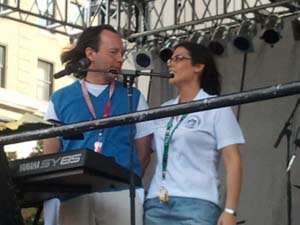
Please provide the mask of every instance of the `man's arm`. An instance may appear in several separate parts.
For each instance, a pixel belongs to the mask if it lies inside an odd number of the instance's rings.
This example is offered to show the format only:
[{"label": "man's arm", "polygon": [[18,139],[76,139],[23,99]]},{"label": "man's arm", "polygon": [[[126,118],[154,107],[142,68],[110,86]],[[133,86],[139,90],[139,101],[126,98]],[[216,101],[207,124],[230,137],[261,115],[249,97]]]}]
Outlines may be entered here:
[{"label": "man's arm", "polygon": [[[44,154],[50,154],[59,152],[60,148],[60,142],[58,137],[51,137],[53,138],[43,139],[42,143],[43,149]],[[53,102],[51,101],[50,100],[48,107],[45,117],[45,120],[50,120],[59,121],[59,120],[56,114]]]},{"label": "man's arm", "polygon": [[60,142],[58,138],[56,137],[51,138],[45,139],[42,141],[43,149],[44,154],[51,154],[59,152],[60,148]]},{"label": "man's arm", "polygon": [[142,176],[143,176],[148,165],[150,161],[151,149],[151,145],[152,135],[148,135],[141,138],[139,138],[135,140],[137,152],[141,164]]}]

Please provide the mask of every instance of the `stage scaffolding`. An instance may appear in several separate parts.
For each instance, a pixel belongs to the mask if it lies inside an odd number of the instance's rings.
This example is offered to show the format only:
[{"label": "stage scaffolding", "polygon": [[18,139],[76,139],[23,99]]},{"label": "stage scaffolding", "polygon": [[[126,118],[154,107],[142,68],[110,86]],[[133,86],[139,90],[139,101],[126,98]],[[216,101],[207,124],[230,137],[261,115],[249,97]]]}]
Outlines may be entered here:
[{"label": "stage scaffolding", "polygon": [[[299,13],[299,2],[294,0],[285,0],[281,1],[271,0],[182,0],[93,0],[28,0],[24,1],[18,0],[0,0],[0,17],[43,29],[55,34],[65,35],[76,39],[83,29],[91,25],[110,24],[118,29],[125,39],[132,43],[131,48],[140,48],[145,44],[155,42],[162,42],[170,36],[185,37],[191,35],[196,31],[209,31],[219,25],[227,25],[234,27],[246,20],[251,20],[257,23],[262,24],[270,14],[276,13],[282,17],[295,16]],[[131,123],[192,112],[232,105],[242,104],[290,95],[298,94],[300,89],[299,82],[277,85],[272,87],[224,96],[167,108],[159,108],[150,110],[97,121],[69,125],[42,130],[9,135],[0,137],[0,172],[0,180],[2,184],[0,198],[1,202],[0,213],[0,224],[13,225],[23,225],[23,224],[9,171],[8,163],[3,150],[3,145],[35,139],[40,139],[68,132],[73,133],[79,133],[85,130],[114,126],[125,123]]]},{"label": "stage scaffolding", "polygon": [[146,42],[159,41],[172,35],[181,36],[189,35],[198,30],[209,30],[214,29],[217,25],[226,24],[232,26],[236,26],[244,20],[253,20],[258,23],[263,23],[267,16],[274,13],[283,17],[287,16],[291,16],[299,13],[299,2],[294,0],[204,0],[96,0],[28,0],[24,1],[18,0],[0,0],[0,17],[13,20],[47,30],[51,32],[74,37],[81,33],[84,28],[91,25],[104,24],[102,23],[110,24],[118,29],[126,39],[140,46]]}]

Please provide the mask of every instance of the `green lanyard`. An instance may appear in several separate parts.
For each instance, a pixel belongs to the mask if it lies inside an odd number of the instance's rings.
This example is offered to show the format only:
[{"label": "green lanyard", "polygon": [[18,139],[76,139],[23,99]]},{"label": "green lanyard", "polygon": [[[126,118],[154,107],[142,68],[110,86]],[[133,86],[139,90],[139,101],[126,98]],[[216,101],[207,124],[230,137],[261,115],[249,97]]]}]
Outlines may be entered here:
[{"label": "green lanyard", "polygon": [[171,130],[173,123],[174,117],[171,118],[168,123],[167,126],[164,139],[164,148],[162,164],[162,179],[164,182],[166,175],[167,165],[168,159],[168,155],[170,142],[175,130],[176,130],[181,122],[186,118],[188,114],[184,114],[186,115],[182,115],[179,121],[176,125],[172,131]]}]

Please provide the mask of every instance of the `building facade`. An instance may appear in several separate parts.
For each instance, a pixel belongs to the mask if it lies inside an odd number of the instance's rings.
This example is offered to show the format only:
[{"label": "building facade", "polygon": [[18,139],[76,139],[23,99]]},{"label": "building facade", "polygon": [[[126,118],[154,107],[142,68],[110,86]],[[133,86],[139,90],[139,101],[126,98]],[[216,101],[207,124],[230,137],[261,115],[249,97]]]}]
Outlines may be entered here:
[{"label": "building facade", "polygon": [[[1,32],[0,43],[0,121],[4,123],[19,120],[27,113],[35,115],[42,118],[46,110],[50,95],[54,91],[72,82],[73,77],[66,77],[53,81],[53,74],[63,68],[60,61],[60,54],[63,48],[69,45],[69,37],[64,35],[56,34],[28,25],[3,18],[0,18],[0,28]],[[32,150],[36,145],[36,141],[31,141],[26,143],[14,144],[5,146],[6,152],[16,152],[16,156],[19,158],[28,156]]]}]

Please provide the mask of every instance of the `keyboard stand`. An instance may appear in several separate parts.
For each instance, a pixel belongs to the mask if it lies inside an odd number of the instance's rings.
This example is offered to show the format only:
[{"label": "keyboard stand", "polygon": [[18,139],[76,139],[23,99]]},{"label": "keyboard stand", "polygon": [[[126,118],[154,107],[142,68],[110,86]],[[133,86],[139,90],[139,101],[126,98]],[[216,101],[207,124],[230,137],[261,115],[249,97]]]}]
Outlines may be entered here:
[{"label": "keyboard stand", "polygon": [[14,185],[12,181],[11,173],[10,172],[7,158],[2,145],[0,147],[0,200],[1,204],[0,205],[0,225],[24,225],[23,219],[22,217],[20,208],[17,203],[16,193],[14,189]]}]

